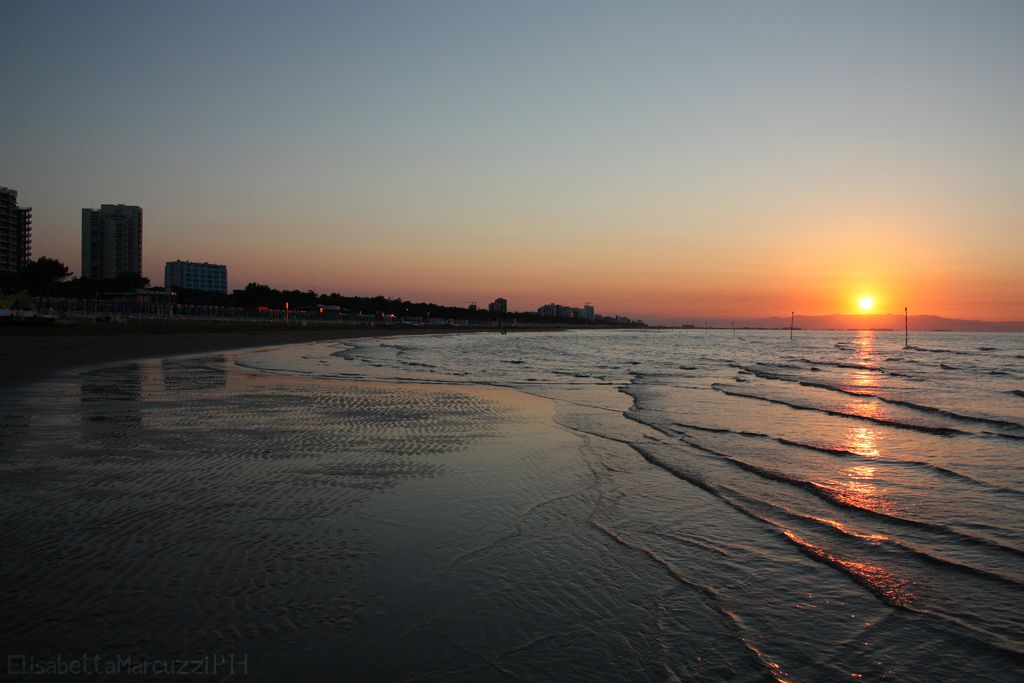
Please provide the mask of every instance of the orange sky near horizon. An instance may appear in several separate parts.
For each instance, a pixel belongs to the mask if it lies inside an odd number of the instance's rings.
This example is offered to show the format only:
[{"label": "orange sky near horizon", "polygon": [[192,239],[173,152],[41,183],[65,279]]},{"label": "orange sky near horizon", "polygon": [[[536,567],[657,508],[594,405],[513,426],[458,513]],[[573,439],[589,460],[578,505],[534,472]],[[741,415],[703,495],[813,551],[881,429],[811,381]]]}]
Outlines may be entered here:
[{"label": "orange sky near horizon", "polygon": [[[600,312],[658,320],[710,317],[744,317],[786,316],[791,309],[803,315],[860,314],[859,299],[868,294],[876,300],[872,314],[901,313],[905,304],[914,313],[973,319],[1024,320],[1024,280],[1017,267],[1018,255],[1024,253],[1024,235],[1011,233],[1003,249],[993,250],[964,226],[975,217],[958,215],[950,205],[888,207],[883,211],[858,210],[853,204],[811,205],[771,214],[723,210],[694,212],[682,200],[662,213],[636,211],[630,215],[643,229],[628,230],[625,217],[611,211],[603,217],[562,213],[563,224],[586,224],[590,230],[556,230],[539,214],[502,219],[475,217],[490,225],[466,238],[458,227],[446,233],[429,225],[430,220],[443,221],[448,213],[441,209],[415,230],[381,220],[371,229],[332,229],[311,219],[303,229],[274,238],[272,228],[245,223],[252,239],[239,243],[229,217],[218,217],[229,229],[209,232],[204,258],[230,263],[231,286],[240,287],[252,280],[278,287],[359,295],[378,295],[453,304],[475,301],[482,305],[502,295],[514,310],[531,310],[550,301],[571,305],[594,304]],[[162,261],[180,256],[162,212],[146,211],[146,273],[158,283]],[[991,215],[988,224],[999,226],[999,216]],[[689,222],[707,225],[701,229],[687,228]]]},{"label": "orange sky near horizon", "polygon": [[[1016,254],[1024,253],[1020,238],[994,253],[968,240],[969,231],[955,229],[933,218],[916,222],[912,216],[851,216],[832,220],[804,220],[758,230],[742,223],[730,231],[595,230],[588,239],[547,238],[523,229],[515,242],[512,229],[494,232],[494,239],[444,239],[428,232],[393,239],[394,246],[378,247],[379,232],[343,230],[322,239],[303,239],[299,232],[281,240],[269,256],[262,239],[239,245],[233,239],[213,240],[204,257],[229,263],[232,287],[242,287],[248,281],[264,282],[276,287],[395,297],[452,304],[476,301],[482,305],[501,295],[514,310],[531,310],[550,301],[571,305],[594,304],[600,312],[660,320],[696,317],[758,317],[787,314],[791,309],[805,315],[862,314],[857,301],[866,294],[875,298],[873,313],[901,313],[906,304],[914,313],[987,320],[1024,319],[1021,276],[1016,272]],[[160,282],[159,264],[178,252],[160,236],[162,220],[149,211],[147,215],[147,275]]]}]

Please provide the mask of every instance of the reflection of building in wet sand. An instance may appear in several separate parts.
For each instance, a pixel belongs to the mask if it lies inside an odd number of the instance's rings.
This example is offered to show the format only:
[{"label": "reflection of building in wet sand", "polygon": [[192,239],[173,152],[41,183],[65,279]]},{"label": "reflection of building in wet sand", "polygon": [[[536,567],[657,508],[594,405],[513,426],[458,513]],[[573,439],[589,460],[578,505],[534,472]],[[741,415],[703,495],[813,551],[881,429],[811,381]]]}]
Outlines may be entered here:
[{"label": "reflection of building in wet sand", "polygon": [[223,356],[163,359],[100,369],[84,374],[79,389],[81,435],[82,443],[97,446],[108,452],[127,448],[143,448],[154,439],[154,431],[165,428],[169,419],[174,423],[174,417],[165,408],[167,400],[188,404],[190,399],[198,399],[201,392],[224,390],[228,383],[228,360]]},{"label": "reflection of building in wet sand", "polygon": [[216,356],[200,358],[164,359],[160,360],[160,366],[164,389],[168,391],[203,391],[213,389],[223,389],[227,384],[228,373],[226,368],[228,361],[224,356]]},{"label": "reflection of building in wet sand", "polygon": [[143,423],[143,371],[138,363],[116,367],[99,369],[85,374],[79,389],[81,408],[80,419],[82,426],[82,442],[93,442],[105,447],[123,444],[127,431],[141,428]]}]

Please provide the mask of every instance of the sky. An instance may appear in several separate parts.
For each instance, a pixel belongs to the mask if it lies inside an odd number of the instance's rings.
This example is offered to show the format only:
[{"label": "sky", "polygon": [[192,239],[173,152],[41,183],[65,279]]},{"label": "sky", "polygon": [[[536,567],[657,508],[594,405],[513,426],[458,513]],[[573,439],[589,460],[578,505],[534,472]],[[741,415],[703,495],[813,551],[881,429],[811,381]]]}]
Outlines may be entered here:
[{"label": "sky", "polygon": [[21,205],[33,206],[33,255],[56,257],[80,272],[80,209],[106,203],[138,204],[144,208],[143,274],[161,285],[165,260],[225,262],[233,289],[254,281],[278,287],[456,303],[505,297],[514,311],[554,302],[663,322],[698,317],[855,313],[862,296],[873,296],[876,312],[903,311],[974,319],[1024,320],[1024,6],[1019,0],[890,2],[573,2],[561,0],[489,2],[67,2],[0,0],[1,184],[18,190]]}]

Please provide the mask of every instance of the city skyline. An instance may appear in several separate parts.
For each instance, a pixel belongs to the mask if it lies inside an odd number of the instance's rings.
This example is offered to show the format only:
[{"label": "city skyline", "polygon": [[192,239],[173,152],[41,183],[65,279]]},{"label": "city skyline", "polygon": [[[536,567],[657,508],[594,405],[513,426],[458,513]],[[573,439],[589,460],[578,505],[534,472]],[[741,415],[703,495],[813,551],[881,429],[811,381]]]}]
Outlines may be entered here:
[{"label": "city skyline", "polygon": [[[518,309],[533,310],[551,301],[596,301],[602,310],[658,322],[713,316],[755,317],[858,313],[858,300],[870,295],[878,314],[910,310],[959,319],[1024,320],[1024,276],[1017,265],[1024,250],[1023,92],[1019,76],[1024,6],[994,1],[982,13],[964,3],[873,3],[826,8],[807,3],[619,7],[605,4],[376,6],[309,4],[303,10],[229,4],[165,7],[106,2],[87,7],[14,2],[0,31],[10,68],[3,78],[16,97],[4,117],[12,138],[0,177],[32,211],[33,256],[57,257],[79,275],[80,208],[116,202],[146,209],[144,276],[159,283],[165,262],[184,259],[228,264],[231,290],[255,281],[278,287],[397,297],[448,304],[506,296]],[[94,35],[120,43],[117,51],[91,49]]]}]

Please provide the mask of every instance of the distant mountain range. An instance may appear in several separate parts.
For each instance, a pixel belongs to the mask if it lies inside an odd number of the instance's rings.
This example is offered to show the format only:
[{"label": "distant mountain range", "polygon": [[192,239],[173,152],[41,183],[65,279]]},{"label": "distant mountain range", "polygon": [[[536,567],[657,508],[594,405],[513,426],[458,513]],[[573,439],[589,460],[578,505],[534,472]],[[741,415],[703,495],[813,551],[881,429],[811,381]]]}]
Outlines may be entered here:
[{"label": "distant mountain range", "polygon": [[[904,316],[899,314],[856,315],[833,314],[831,315],[805,316],[797,315],[794,324],[797,329],[826,330],[867,329],[904,331]],[[914,315],[909,318],[910,331],[1001,332],[1024,332],[1024,321],[989,321],[954,319],[928,315]],[[679,324],[691,324],[701,328],[707,323],[713,328],[730,328],[734,322],[737,328],[789,329],[790,319],[786,317],[767,317],[742,319],[714,318],[698,319],[692,318],[679,320]]]}]

